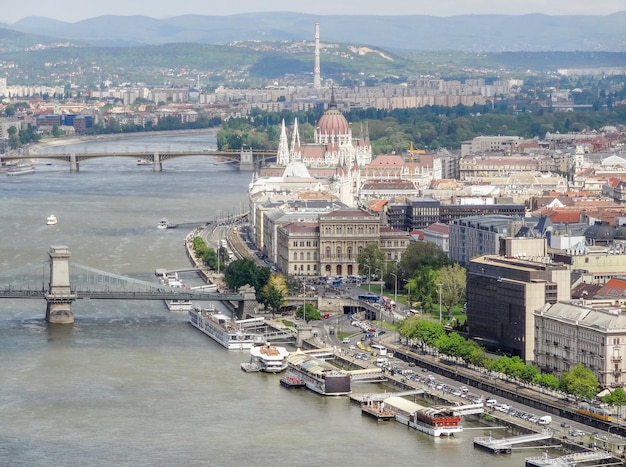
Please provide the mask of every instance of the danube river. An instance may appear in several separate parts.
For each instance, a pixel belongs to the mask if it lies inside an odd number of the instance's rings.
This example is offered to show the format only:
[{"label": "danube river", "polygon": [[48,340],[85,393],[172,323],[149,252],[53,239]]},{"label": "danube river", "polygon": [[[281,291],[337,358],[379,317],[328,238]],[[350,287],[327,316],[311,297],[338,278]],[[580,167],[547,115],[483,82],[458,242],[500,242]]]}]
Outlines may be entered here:
[{"label": "danube river", "polygon": [[[280,387],[277,375],[245,374],[238,366],[248,355],[227,351],[187,324],[185,316],[169,313],[162,302],[79,301],[74,304],[75,324],[50,326],[45,323],[45,302],[37,300],[0,300],[0,464],[15,466],[127,465],[132,466],[316,466],[320,465],[365,466],[397,465],[402,466],[522,466],[525,456],[538,455],[537,451],[497,457],[473,448],[472,437],[487,435],[487,430],[467,431],[452,439],[436,439],[391,422],[379,423],[365,417],[344,397],[323,398],[307,391],[290,391]],[[50,245],[68,245],[74,262],[120,275],[153,281],[155,268],[183,268],[189,265],[183,246],[186,229],[156,230],[156,225],[162,216],[176,224],[208,221],[218,215],[241,210],[251,175],[208,157],[165,161],[162,173],[154,173],[150,166],[138,166],[134,159],[120,157],[82,162],[79,173],[70,173],[68,164],[38,162],[36,173],[12,178],[0,173],[0,279],[26,267],[41,271]],[[144,135],[138,138],[84,143],[68,148],[47,148],[52,152],[147,150],[215,148],[215,132],[200,132],[170,136]],[[44,225],[50,213],[59,218],[56,226]]]}]

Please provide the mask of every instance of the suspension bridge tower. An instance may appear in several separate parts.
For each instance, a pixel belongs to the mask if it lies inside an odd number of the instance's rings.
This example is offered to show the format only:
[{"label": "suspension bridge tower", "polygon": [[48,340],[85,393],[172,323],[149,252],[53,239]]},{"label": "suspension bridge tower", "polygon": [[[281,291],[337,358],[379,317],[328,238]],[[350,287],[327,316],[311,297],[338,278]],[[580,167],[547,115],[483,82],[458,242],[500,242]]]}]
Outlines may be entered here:
[{"label": "suspension bridge tower", "polygon": [[49,323],[62,324],[70,324],[74,322],[74,317],[72,311],[72,302],[77,299],[76,294],[72,293],[70,282],[70,270],[69,265],[70,252],[68,247],[64,246],[51,246],[48,253],[50,258],[50,281],[48,291],[45,296],[47,302],[46,315],[46,319]]}]

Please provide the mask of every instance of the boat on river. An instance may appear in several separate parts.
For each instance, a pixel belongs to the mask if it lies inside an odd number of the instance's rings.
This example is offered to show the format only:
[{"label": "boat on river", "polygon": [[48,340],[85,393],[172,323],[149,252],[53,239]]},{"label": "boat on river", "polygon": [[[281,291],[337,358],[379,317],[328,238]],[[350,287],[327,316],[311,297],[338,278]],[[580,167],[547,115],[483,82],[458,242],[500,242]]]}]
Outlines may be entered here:
[{"label": "boat on river", "polygon": [[34,165],[22,159],[20,159],[16,164],[8,165],[6,171],[7,176],[13,176],[31,174],[35,172],[35,168]]},{"label": "boat on river", "polygon": [[270,373],[279,373],[287,369],[287,360],[289,353],[285,347],[271,345],[266,343],[267,344],[253,346],[250,350],[250,363],[242,363],[242,369],[245,371],[258,371]]},{"label": "boat on river", "polygon": [[384,408],[393,411],[396,415],[396,421],[402,424],[436,437],[445,436],[451,436],[464,430],[460,424],[461,416],[454,411],[454,407],[443,406],[439,405],[429,407],[425,407],[398,396],[392,396],[383,401]]},{"label": "boat on river", "polygon": [[169,227],[169,222],[166,218],[162,218],[157,225],[157,229],[162,230],[168,229]]},{"label": "boat on river", "polygon": [[50,225],[55,225],[59,222],[58,221],[55,215],[51,214],[51,215],[47,217],[46,224],[47,225],[52,226]]},{"label": "boat on river", "polygon": [[229,350],[240,350],[251,349],[260,342],[264,341],[263,336],[257,333],[252,329],[247,329],[248,326],[255,326],[264,322],[264,318],[256,318],[240,320],[235,320],[231,317],[217,311],[213,307],[209,308],[198,308],[196,307],[188,312],[190,324]]},{"label": "boat on river", "polygon": [[139,166],[146,165],[152,165],[154,164],[150,161],[145,159],[138,159],[137,161],[137,165],[141,165]]},{"label": "boat on river", "polygon": [[[180,313],[185,313],[191,310],[193,306],[192,300],[187,299],[168,299],[164,301],[169,311]],[[184,284],[176,272],[171,273],[165,273],[161,275],[160,282],[166,286],[175,289],[181,289],[190,290],[190,288],[184,285]]]},{"label": "boat on river", "polygon": [[287,360],[288,364],[287,375],[303,381],[305,387],[321,395],[346,395],[351,393],[351,377],[349,373],[334,366],[324,360],[305,352],[298,351],[290,354]]}]

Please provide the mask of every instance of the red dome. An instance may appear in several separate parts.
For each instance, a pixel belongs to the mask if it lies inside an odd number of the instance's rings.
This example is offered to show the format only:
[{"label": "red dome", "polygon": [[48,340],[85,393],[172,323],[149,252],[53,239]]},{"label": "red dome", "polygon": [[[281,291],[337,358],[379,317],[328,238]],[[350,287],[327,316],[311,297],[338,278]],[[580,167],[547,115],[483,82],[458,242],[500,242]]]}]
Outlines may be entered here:
[{"label": "red dome", "polygon": [[321,134],[330,135],[347,135],[351,131],[347,120],[340,111],[338,111],[336,107],[331,106],[320,119],[317,125]]}]

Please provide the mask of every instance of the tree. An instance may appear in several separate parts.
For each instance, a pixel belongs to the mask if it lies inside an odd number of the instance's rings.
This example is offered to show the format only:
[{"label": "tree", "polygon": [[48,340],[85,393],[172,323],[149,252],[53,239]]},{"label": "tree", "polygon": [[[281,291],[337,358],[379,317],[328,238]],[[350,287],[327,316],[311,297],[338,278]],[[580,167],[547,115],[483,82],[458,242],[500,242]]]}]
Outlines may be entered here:
[{"label": "tree", "polygon": [[262,289],[259,302],[260,301],[267,309],[268,305],[272,312],[272,318],[274,318],[275,313],[279,311],[282,306],[286,303],[285,298],[287,294],[287,289],[285,277],[279,273],[274,274],[271,274],[267,282]]},{"label": "tree", "polygon": [[438,295],[438,288],[436,280],[436,272],[429,267],[421,267],[416,270],[411,278],[408,282],[407,286],[411,291],[412,300],[414,300],[421,303],[421,308],[424,310],[428,310],[432,311],[435,296]]},{"label": "tree", "polygon": [[300,318],[304,318],[306,322],[317,320],[321,320],[321,315],[319,311],[310,303],[305,304],[301,305],[297,308],[296,313],[296,317]]},{"label": "tree", "polygon": [[446,309],[449,316],[450,316],[453,307],[465,300],[466,286],[466,269],[457,264],[450,266],[445,266],[438,271],[437,278],[437,282],[442,284],[441,293],[442,304]]},{"label": "tree", "polygon": [[398,266],[398,270],[399,278],[406,280],[412,277],[417,269],[425,267],[429,267],[434,269],[438,269],[445,265],[449,262],[447,255],[439,246],[432,243],[424,242],[418,242],[408,246],[403,254]]},{"label": "tree", "polygon": [[265,267],[257,266],[252,259],[240,259],[229,264],[224,273],[224,280],[227,286],[232,290],[236,290],[242,286],[247,284],[254,287],[256,292],[257,301],[262,302],[261,298],[263,288],[270,278],[270,269]]},{"label": "tree", "polygon": [[561,377],[561,387],[566,391],[580,398],[589,399],[593,398],[598,393],[599,383],[591,370],[587,368],[581,363],[578,363],[572,370],[564,372]]},{"label": "tree", "polygon": [[357,255],[357,260],[359,264],[359,273],[362,275],[368,274],[368,281],[374,273],[375,274],[377,270],[381,271],[381,276],[385,263],[385,255],[378,243],[370,243]]},{"label": "tree", "polygon": [[621,410],[622,406],[626,405],[626,393],[622,387],[617,387],[611,393],[606,395],[601,398],[602,402],[603,402],[612,406],[617,406],[620,414],[621,414]]}]

